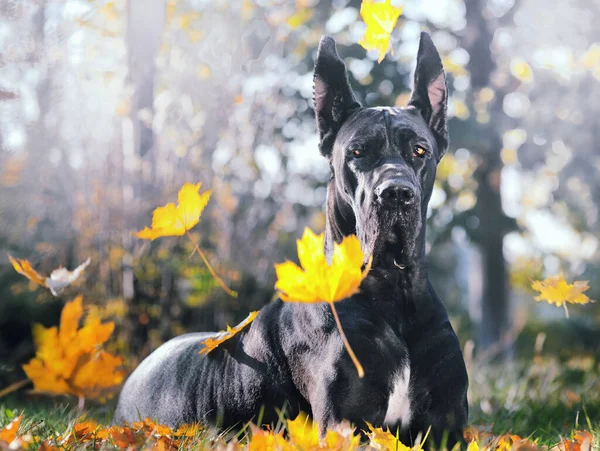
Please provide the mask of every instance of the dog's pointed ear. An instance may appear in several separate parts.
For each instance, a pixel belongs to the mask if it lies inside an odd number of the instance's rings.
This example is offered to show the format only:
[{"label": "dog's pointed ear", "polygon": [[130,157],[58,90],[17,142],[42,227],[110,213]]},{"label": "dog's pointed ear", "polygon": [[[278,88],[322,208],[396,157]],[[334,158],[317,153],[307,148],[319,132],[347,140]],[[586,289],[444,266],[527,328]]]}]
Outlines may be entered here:
[{"label": "dog's pointed ear", "polygon": [[316,115],[316,119],[320,142],[319,147],[322,155],[330,158],[336,135],[344,121],[361,106],[356,100],[350,86],[345,64],[338,54],[334,39],[328,36],[323,36],[319,44],[314,73],[313,97]]},{"label": "dog's pointed ear", "polygon": [[421,34],[414,80],[414,86],[409,105],[415,107],[421,114],[430,127],[437,141],[440,159],[448,145],[447,110],[448,93],[446,79],[440,56],[429,34],[422,32]]}]

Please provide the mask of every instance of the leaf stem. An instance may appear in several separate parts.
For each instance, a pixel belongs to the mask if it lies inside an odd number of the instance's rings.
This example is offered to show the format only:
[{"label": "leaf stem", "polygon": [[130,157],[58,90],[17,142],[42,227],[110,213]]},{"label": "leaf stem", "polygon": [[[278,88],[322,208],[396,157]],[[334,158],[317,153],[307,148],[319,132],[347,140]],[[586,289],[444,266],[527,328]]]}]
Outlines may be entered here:
[{"label": "leaf stem", "polygon": [[0,391],[0,398],[1,398],[21,388],[31,382],[30,379],[25,379],[20,381],[19,381],[12,384],[8,386],[1,390]]},{"label": "leaf stem", "polygon": [[342,339],[347,351],[348,351],[349,355],[357,370],[359,378],[364,378],[364,370],[357,358],[347,339],[342,327],[337,311],[333,302],[329,302],[330,307],[331,305],[332,312]]},{"label": "leaf stem", "polygon": [[[191,234],[187,230],[186,233],[188,237],[195,246],[195,250],[200,256],[211,274],[215,280],[224,291],[229,295],[237,299],[237,292],[227,287],[225,283],[218,275],[209,262],[207,258],[200,248],[198,244]],[[192,253],[190,257],[194,254]]]}]

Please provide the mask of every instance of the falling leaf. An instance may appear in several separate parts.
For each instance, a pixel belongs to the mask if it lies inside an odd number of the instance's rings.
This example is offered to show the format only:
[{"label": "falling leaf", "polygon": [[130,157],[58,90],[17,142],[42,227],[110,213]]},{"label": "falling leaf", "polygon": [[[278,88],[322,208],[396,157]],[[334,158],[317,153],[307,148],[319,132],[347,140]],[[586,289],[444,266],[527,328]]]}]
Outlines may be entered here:
[{"label": "falling leaf", "polygon": [[159,237],[168,236],[181,236],[198,224],[200,217],[210,198],[211,194],[211,189],[200,194],[201,183],[196,184],[186,183],[179,192],[178,197],[178,205],[170,203],[162,207],[156,208],[153,213],[152,225],[151,229],[147,227],[136,233],[137,238],[154,240]]},{"label": "falling leaf", "polygon": [[36,391],[58,394],[66,394],[103,400],[112,396],[112,389],[122,382],[124,375],[122,368],[122,359],[102,350],[101,346],[108,340],[114,329],[114,323],[110,322],[101,324],[98,317],[88,317],[83,327],[79,328],[79,322],[83,314],[82,299],[80,295],[75,300],[66,304],[61,314],[60,327],[45,328],[40,325],[33,325],[33,338],[37,349],[35,358],[23,366],[24,371],[32,381]]},{"label": "falling leaf", "polygon": [[365,34],[359,42],[360,45],[367,50],[377,50],[379,53],[378,63],[382,61],[389,50],[391,34],[399,17],[403,11],[403,6],[397,7],[393,6],[390,0],[386,0],[383,2],[378,2],[374,0],[363,0],[361,6],[360,13],[367,27]]},{"label": "falling leaf", "polygon": [[422,446],[425,439],[420,443],[413,446],[412,448],[405,445],[393,434],[380,428],[377,428],[367,422],[366,423],[370,431],[366,434],[370,441],[370,446],[375,449],[385,451],[389,450],[406,451],[422,451]]},{"label": "falling leaf", "polygon": [[254,321],[259,312],[258,311],[254,311],[247,315],[249,316],[236,326],[232,328],[228,325],[226,331],[221,331],[214,337],[209,338],[201,342],[204,346],[204,348],[198,354],[205,355],[209,353],[216,348],[221,344],[234,336]]},{"label": "falling leaf", "polygon": [[583,293],[589,289],[588,281],[576,281],[572,284],[569,284],[562,275],[556,275],[548,278],[542,281],[533,281],[531,285],[534,291],[539,291],[540,295],[535,297],[535,301],[543,301],[560,306],[566,303],[579,304],[585,304],[590,302],[590,298]]},{"label": "falling leaf", "polygon": [[467,448],[467,451],[479,451],[480,449],[478,443],[475,441],[471,441],[473,442],[470,442]]},{"label": "falling leaf", "polygon": [[358,292],[360,284],[369,271],[371,259],[363,272],[361,269],[365,259],[358,238],[353,235],[344,238],[341,244],[335,243],[331,266],[328,264],[324,251],[324,234],[315,235],[310,229],[306,228],[301,240],[297,240],[298,255],[301,267],[292,262],[287,262],[275,265],[277,276],[276,288],[282,300],[290,302],[303,302],[307,303],[324,302],[337,302],[347,298]]},{"label": "falling leaf", "polygon": [[54,296],[58,296],[62,290],[78,279],[90,263],[90,258],[76,268],[72,272],[62,267],[54,270],[49,277],[45,277],[36,272],[29,261],[24,259],[15,259],[9,253],[8,257],[15,270],[36,284],[48,288]]}]

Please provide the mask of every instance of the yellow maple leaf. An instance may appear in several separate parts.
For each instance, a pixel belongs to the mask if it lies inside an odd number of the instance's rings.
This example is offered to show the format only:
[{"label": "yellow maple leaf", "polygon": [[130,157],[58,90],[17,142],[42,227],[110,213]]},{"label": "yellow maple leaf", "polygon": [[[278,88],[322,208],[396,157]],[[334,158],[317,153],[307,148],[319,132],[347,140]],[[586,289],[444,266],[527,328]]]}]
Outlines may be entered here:
[{"label": "yellow maple leaf", "polygon": [[224,342],[228,340],[234,336],[250,324],[255,319],[259,312],[258,311],[254,311],[247,315],[249,316],[236,326],[232,328],[233,327],[227,326],[227,331],[221,331],[214,337],[209,338],[201,342],[205,347],[201,350],[200,350],[199,354],[203,355],[207,354]]},{"label": "yellow maple leaf", "polygon": [[535,297],[535,301],[543,301],[560,306],[567,303],[578,304],[585,304],[590,302],[590,298],[583,293],[589,289],[588,281],[576,281],[570,285],[561,274],[556,276],[552,276],[542,281],[533,281],[531,285],[532,289],[541,293]]},{"label": "yellow maple leaf", "polygon": [[374,0],[363,0],[361,4],[360,13],[367,27],[363,37],[358,43],[367,50],[377,50],[379,53],[378,63],[382,61],[389,50],[391,34],[399,17],[403,11],[403,6],[397,7],[393,6],[390,0],[386,0],[382,2],[378,2]]},{"label": "yellow maple leaf", "polygon": [[138,238],[154,240],[159,237],[168,236],[181,236],[198,224],[200,217],[210,198],[211,194],[211,189],[200,194],[201,183],[196,184],[186,183],[179,192],[178,197],[178,205],[171,203],[154,209],[151,228],[146,227],[135,234]]},{"label": "yellow maple leaf", "polygon": [[287,430],[292,444],[298,449],[308,451],[322,449],[351,451],[357,449],[360,441],[360,437],[354,435],[354,428],[347,426],[344,433],[332,430],[328,430],[324,439],[320,441],[318,423],[312,421],[302,412],[293,420],[287,420]]},{"label": "yellow maple leaf", "polygon": [[474,440],[468,444],[467,451],[480,451],[480,449],[478,443]]},{"label": "yellow maple leaf", "polygon": [[297,449],[283,437],[283,431],[276,433],[270,430],[266,430],[256,427],[252,427],[252,436],[247,448],[248,451],[291,451]]},{"label": "yellow maple leaf", "polygon": [[324,252],[324,234],[316,235],[309,228],[305,228],[302,238],[297,241],[298,256],[301,267],[292,262],[287,262],[275,265],[277,280],[275,287],[278,291],[278,295],[283,301],[309,303],[325,302],[329,303],[338,329],[345,346],[362,379],[364,372],[343,331],[334,303],[341,301],[357,293],[361,283],[368,273],[372,262],[372,257],[369,258],[364,270],[361,271],[365,258],[358,239],[354,234],[344,238],[341,243],[335,243],[330,266]]},{"label": "yellow maple leaf", "polygon": [[9,253],[8,257],[13,267],[18,273],[23,275],[32,282],[38,285],[48,288],[54,296],[58,296],[62,290],[71,284],[80,277],[83,272],[90,263],[90,258],[76,268],[72,272],[62,267],[56,269],[51,273],[49,277],[44,277],[34,270],[30,262],[25,259],[15,259]]},{"label": "yellow maple leaf", "polygon": [[101,346],[107,341],[114,329],[114,322],[101,324],[98,318],[88,318],[84,326],[79,328],[79,322],[83,313],[82,298],[79,296],[66,304],[61,314],[60,327],[45,328],[40,325],[33,325],[33,338],[37,349],[35,358],[23,366],[24,371],[32,381],[36,391],[60,394],[70,394],[81,397],[105,399],[112,396],[111,389],[120,384],[124,376],[122,359],[102,350]]},{"label": "yellow maple leaf", "polygon": [[275,265],[277,280],[275,286],[282,300],[289,302],[302,302],[306,303],[325,302],[337,302],[347,298],[358,292],[360,284],[367,274],[370,268],[371,258],[363,271],[361,269],[365,259],[358,239],[354,234],[344,238],[341,244],[334,243],[334,249],[331,265],[328,264],[324,251],[324,234],[317,235],[306,227],[301,240],[297,240],[298,257],[301,267],[290,261]]},{"label": "yellow maple leaf", "polygon": [[423,444],[427,437],[420,443],[415,445],[411,448],[402,443],[395,435],[381,428],[375,427],[367,421],[366,423],[369,429],[367,435],[370,441],[370,446],[375,449],[384,451],[388,450],[407,451],[423,451]]}]

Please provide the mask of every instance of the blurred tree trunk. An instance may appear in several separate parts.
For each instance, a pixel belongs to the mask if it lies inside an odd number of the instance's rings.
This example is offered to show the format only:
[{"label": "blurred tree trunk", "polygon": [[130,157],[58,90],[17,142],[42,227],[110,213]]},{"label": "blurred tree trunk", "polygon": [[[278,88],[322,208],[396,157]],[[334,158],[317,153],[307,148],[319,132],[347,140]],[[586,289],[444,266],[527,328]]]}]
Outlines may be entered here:
[{"label": "blurred tree trunk", "polygon": [[131,117],[134,128],[134,147],[138,155],[143,156],[154,146],[154,135],[151,124],[153,109],[156,66],[155,60],[160,46],[162,33],[165,20],[165,0],[149,0],[141,1],[128,0],[127,20],[128,74],[133,90],[131,102]]},{"label": "blurred tree trunk", "polygon": [[[153,202],[155,195],[156,159],[155,152],[147,156],[150,166],[150,180],[144,180],[144,173],[137,162],[154,148],[155,140],[152,124],[154,112],[154,95],[156,71],[156,58],[159,51],[165,19],[166,0],[129,0],[127,4],[127,22],[126,26],[128,77],[128,81],[131,88],[130,111],[130,133],[123,133],[123,198],[128,215],[125,221],[128,230],[139,230],[144,216],[136,206],[146,204],[142,201]],[[123,294],[125,299],[133,303],[131,310],[133,328],[131,350],[138,354],[147,341],[147,328],[139,323],[140,316],[145,314],[145,306],[147,299],[140,284],[134,280],[133,267],[133,250],[137,239],[125,234],[122,247],[127,251],[122,261]]]},{"label": "blurred tree trunk", "polygon": [[[482,255],[483,285],[481,307],[481,319],[478,336],[479,345],[483,350],[500,341],[510,327],[508,276],[507,266],[503,253],[503,237],[510,231],[515,229],[515,221],[505,215],[502,208],[500,189],[500,176],[503,165],[500,155],[502,144],[501,128],[504,117],[502,105],[505,93],[499,88],[495,88],[495,97],[489,107],[489,116],[487,122],[481,126],[481,135],[473,149],[484,158],[474,175],[478,184],[476,205],[470,213],[478,219],[479,225],[470,232],[471,237],[477,244]],[[467,25],[463,43],[470,56],[469,69],[471,76],[471,106],[482,88],[491,87],[491,78],[496,67],[491,50],[494,30],[484,16],[487,2],[480,0],[465,0]],[[509,349],[502,349],[504,356],[510,355]]]}]

